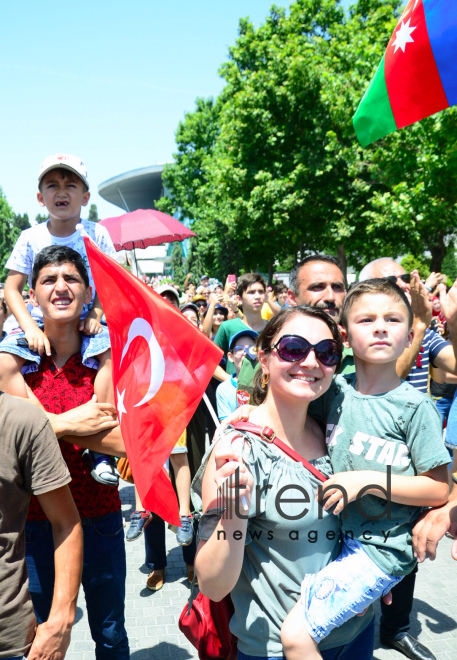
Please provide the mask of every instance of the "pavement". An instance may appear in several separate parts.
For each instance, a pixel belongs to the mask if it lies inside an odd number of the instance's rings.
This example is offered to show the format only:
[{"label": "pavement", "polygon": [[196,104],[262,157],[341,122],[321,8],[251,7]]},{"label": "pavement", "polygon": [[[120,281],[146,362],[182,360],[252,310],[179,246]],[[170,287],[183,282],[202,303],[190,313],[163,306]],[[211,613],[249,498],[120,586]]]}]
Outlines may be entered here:
[{"label": "pavement", "polygon": [[[146,587],[148,570],[144,565],[144,543],[142,539],[127,543],[126,627],[129,637],[132,660],[168,659],[185,660],[198,657],[196,650],[189,644],[178,628],[178,619],[190,593],[181,550],[177,544],[175,534],[167,529],[166,539],[168,555],[165,586],[158,592],[151,592]],[[438,660],[457,660],[457,562],[453,561],[450,554],[451,541],[444,537],[439,546],[437,559],[433,562],[427,560],[420,567],[416,583],[414,606],[411,619],[411,633],[433,652]],[[93,660],[95,653],[88,625],[83,593],[78,598],[76,622],[73,628],[71,645],[66,656],[67,660]],[[134,490],[132,485],[121,482],[120,492],[124,517],[127,523],[134,508]],[[375,643],[374,660],[401,660],[406,656],[382,646],[377,636]]]}]

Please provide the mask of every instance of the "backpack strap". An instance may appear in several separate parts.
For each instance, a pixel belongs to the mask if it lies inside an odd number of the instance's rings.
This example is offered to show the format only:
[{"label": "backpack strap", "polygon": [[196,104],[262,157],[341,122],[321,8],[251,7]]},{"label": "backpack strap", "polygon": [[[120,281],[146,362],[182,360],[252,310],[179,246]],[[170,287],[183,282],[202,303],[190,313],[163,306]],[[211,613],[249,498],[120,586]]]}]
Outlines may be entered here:
[{"label": "backpack strap", "polygon": [[299,462],[315,476],[319,480],[324,483],[327,479],[327,477],[308,461],[301,456],[288,445],[283,442],[269,426],[261,427],[252,423],[239,421],[232,424],[233,427],[237,430],[249,432],[259,437],[266,442],[276,445],[278,448],[295,461]]}]

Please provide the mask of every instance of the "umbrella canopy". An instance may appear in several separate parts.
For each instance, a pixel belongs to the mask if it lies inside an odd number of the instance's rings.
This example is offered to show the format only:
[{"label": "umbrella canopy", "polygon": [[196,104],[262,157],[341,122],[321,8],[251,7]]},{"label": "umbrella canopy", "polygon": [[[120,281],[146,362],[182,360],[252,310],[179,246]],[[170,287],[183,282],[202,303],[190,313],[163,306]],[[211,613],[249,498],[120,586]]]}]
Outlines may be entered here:
[{"label": "umbrella canopy", "polygon": [[106,227],[114,244],[116,251],[125,250],[131,250],[136,248],[143,249],[151,245],[158,245],[186,239],[197,235],[174,218],[162,212],[151,209],[138,209],[138,210],[102,220],[100,224]]}]

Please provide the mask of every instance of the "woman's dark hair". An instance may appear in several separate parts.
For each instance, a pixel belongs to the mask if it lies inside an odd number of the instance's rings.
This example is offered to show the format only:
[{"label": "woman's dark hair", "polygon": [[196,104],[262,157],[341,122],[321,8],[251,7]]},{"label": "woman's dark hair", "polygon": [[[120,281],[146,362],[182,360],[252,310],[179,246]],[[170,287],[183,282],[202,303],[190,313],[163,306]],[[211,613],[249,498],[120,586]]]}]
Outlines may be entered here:
[{"label": "woman's dark hair", "polygon": [[[257,338],[256,349],[264,351],[269,349],[285,324],[298,314],[306,317],[319,319],[325,323],[329,329],[341,352],[343,347],[342,338],[340,331],[336,322],[328,314],[321,310],[316,308],[303,305],[291,307],[283,308],[277,315],[273,316]],[[265,400],[268,389],[268,383],[265,388],[261,387],[262,370],[258,369],[255,374],[254,379],[253,400],[256,405],[260,404]],[[338,371],[340,364],[339,362],[335,371]]]},{"label": "woman's dark hair", "polygon": [[86,287],[89,287],[89,279],[87,270],[82,257],[78,252],[67,246],[56,245],[52,245],[42,249],[36,256],[33,264],[31,278],[32,289],[34,289],[40,272],[45,266],[52,265],[59,266],[65,263],[69,263],[74,265],[83,280]]}]

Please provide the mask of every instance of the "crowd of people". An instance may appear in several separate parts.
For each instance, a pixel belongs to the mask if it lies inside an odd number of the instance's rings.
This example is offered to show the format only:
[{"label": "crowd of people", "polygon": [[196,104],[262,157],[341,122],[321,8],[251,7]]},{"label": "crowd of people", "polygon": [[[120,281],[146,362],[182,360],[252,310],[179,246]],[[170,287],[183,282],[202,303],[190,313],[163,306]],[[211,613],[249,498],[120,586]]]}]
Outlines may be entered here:
[{"label": "crowd of people", "polygon": [[[416,270],[409,274],[388,255],[366,264],[348,291],[338,259],[326,254],[309,255],[295,266],[286,285],[282,280],[269,287],[260,273],[229,275],[223,284],[207,275],[187,277],[182,288],[157,278],[145,282],[224,351],[202,400],[166,462],[178,499],[181,526],[176,529],[189,581],[215,602],[230,594],[235,609],[229,626],[238,639],[238,659],[373,658],[374,628],[373,600],[381,598],[381,642],[414,660],[432,660],[435,655],[409,633],[418,565],[427,555],[433,560],[442,535],[457,535],[457,284],[448,289],[437,272],[422,282]],[[105,253],[116,256],[109,234],[103,227],[80,218],[90,196],[85,163],[68,153],[45,158],[40,168],[38,202],[48,210],[49,220],[22,232],[6,264],[10,274],[1,292],[0,401],[3,439],[0,466],[0,659],[64,658],[70,639],[79,587],[82,583],[96,657],[102,660],[130,658],[125,619],[126,543],[144,539],[148,589],[158,591],[166,580],[165,520],[144,508],[137,490],[129,524],[124,533],[116,459],[127,459],[114,401],[109,333],[88,264],[78,222]],[[457,541],[451,550],[457,560]]]}]

